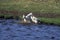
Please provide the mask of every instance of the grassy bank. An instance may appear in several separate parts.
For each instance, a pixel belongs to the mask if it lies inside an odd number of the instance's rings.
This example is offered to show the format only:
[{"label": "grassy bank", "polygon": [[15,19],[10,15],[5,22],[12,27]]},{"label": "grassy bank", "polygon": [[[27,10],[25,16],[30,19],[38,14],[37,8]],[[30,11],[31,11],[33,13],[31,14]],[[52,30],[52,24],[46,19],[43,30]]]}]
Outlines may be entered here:
[{"label": "grassy bank", "polygon": [[60,0],[0,0],[0,10],[15,10],[23,12],[32,12],[45,13],[60,13]]},{"label": "grassy bank", "polygon": [[[60,25],[60,18],[49,18],[43,17],[39,17],[40,21],[46,24],[55,24]],[[6,19],[22,19],[22,17],[21,16],[17,16],[9,15],[0,14],[0,20],[1,18]]]},{"label": "grassy bank", "polygon": [[56,24],[60,25],[60,18],[46,18],[42,17],[44,18],[40,18],[41,21],[45,23],[50,24],[51,23],[52,24]]},{"label": "grassy bank", "polygon": [[19,16],[17,16],[15,15],[16,16],[12,15],[4,14],[0,14],[0,19],[20,19],[22,17]]}]

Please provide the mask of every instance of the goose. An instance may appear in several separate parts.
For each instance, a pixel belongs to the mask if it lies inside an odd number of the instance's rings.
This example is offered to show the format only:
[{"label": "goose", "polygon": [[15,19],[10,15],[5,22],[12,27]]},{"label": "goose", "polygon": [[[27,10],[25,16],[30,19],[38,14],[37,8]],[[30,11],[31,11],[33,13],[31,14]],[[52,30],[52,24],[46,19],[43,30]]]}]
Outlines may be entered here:
[{"label": "goose", "polygon": [[32,22],[35,23],[39,23],[41,21],[37,20],[39,19],[34,16],[32,15],[34,14],[30,13],[25,16],[24,14],[23,17],[24,22],[27,22],[28,19],[32,24]]}]

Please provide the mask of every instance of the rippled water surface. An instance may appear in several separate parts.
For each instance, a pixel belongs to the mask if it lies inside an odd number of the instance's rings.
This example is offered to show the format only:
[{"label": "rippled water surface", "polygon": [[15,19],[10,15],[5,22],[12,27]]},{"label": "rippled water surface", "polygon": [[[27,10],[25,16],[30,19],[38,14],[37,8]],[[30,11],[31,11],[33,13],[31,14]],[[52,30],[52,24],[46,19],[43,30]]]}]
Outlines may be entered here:
[{"label": "rippled water surface", "polygon": [[13,20],[9,19],[11,20],[0,20],[0,40],[60,40],[60,27],[58,26],[53,25],[49,25],[39,24],[40,25],[34,24],[21,24],[17,23],[17,20]]}]

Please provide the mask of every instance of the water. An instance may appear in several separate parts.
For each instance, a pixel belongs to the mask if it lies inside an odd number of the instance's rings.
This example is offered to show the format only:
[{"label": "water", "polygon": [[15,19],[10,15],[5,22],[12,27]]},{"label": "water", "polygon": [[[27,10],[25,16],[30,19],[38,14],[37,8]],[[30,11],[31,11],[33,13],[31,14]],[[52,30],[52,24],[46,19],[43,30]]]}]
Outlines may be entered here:
[{"label": "water", "polygon": [[58,26],[53,25],[49,25],[39,24],[41,25],[33,24],[24,24],[26,25],[17,23],[16,24],[17,20],[9,19],[11,20],[0,20],[0,40],[60,40],[60,27]]}]

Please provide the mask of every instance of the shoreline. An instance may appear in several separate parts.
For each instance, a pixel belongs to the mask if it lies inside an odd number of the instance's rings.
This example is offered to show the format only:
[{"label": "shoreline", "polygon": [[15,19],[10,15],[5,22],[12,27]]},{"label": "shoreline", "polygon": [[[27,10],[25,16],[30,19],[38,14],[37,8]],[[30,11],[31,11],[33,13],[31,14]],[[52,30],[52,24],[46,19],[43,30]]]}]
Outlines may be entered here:
[{"label": "shoreline", "polygon": [[[43,24],[51,24],[52,25],[54,24],[54,25],[60,25],[59,23],[60,21],[56,23],[56,22],[53,22],[53,21],[52,22],[49,21],[48,20],[52,20],[52,19],[59,18],[60,17],[60,14],[59,13],[37,13],[37,12],[35,13],[33,12],[33,15],[36,16],[37,18],[42,18],[42,17],[45,18],[46,18],[41,20],[41,25],[43,23]],[[6,11],[6,10],[0,10],[0,19],[17,19],[18,20],[22,19],[22,15],[25,14],[25,15],[28,14],[29,12],[26,12],[24,13],[24,12],[18,12],[18,11]],[[46,22],[46,20],[45,19],[47,18],[48,19],[47,21],[49,22]],[[57,21],[60,20],[60,19],[57,20]],[[51,19],[49,19],[50,17]],[[42,21],[43,20],[43,21]]]},{"label": "shoreline", "polygon": [[[8,17],[0,16],[0,20],[7,19],[5,20],[11,19],[20,20],[22,19],[18,16],[10,16]],[[39,24],[38,22],[39,26],[41,24],[51,25],[55,25],[60,26],[60,24],[56,23],[51,22],[53,23],[43,21],[41,20]],[[28,23],[22,23],[23,24],[30,24]],[[21,25],[21,21],[20,23]]]}]

